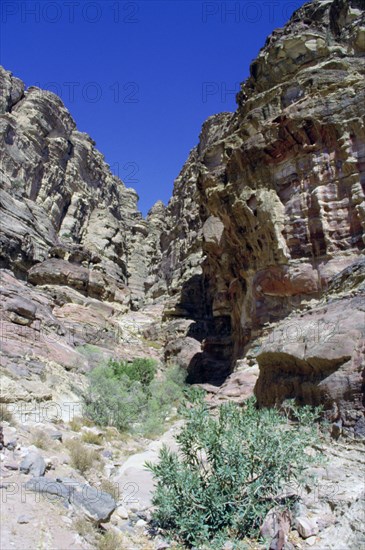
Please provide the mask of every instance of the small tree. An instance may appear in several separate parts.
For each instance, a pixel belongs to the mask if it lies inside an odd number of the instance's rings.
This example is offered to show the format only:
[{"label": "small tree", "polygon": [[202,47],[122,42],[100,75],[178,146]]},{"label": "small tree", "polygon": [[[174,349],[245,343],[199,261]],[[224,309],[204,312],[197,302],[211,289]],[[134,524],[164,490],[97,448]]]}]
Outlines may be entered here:
[{"label": "small tree", "polygon": [[177,437],[180,449],[178,454],[163,447],[157,464],[146,463],[146,467],[152,471],[157,482],[153,503],[156,508],[154,517],[160,526],[176,539],[188,545],[201,546],[209,541],[209,548],[214,548],[214,542],[228,536],[236,539],[256,535],[263,519],[269,510],[278,500],[283,484],[293,479],[299,482],[304,469],[313,458],[304,451],[315,441],[317,432],[314,422],[320,410],[310,411],[307,407],[304,414],[299,414],[297,423],[293,426],[286,416],[273,409],[257,409],[255,400],[249,400],[243,409],[232,403],[225,404],[220,407],[217,417],[212,416],[203,400],[199,399],[195,407],[185,409],[186,423]]},{"label": "small tree", "polygon": [[183,398],[185,373],[178,367],[173,367],[167,370],[159,379],[155,378],[156,367],[155,362],[148,359],[137,359],[130,363],[119,361],[111,361],[106,365],[97,367],[90,372],[88,389],[84,396],[85,410],[86,416],[100,426],[114,426],[121,431],[133,431],[152,437],[164,430],[165,420],[173,406],[177,406]]},{"label": "small tree", "polygon": [[146,399],[141,383],[132,381],[128,376],[115,377],[113,370],[110,366],[101,366],[95,368],[89,375],[89,385],[87,394],[84,396],[86,416],[102,427],[110,425],[117,427],[120,431],[124,431],[130,428],[134,422],[138,421],[141,417],[146,406]]}]

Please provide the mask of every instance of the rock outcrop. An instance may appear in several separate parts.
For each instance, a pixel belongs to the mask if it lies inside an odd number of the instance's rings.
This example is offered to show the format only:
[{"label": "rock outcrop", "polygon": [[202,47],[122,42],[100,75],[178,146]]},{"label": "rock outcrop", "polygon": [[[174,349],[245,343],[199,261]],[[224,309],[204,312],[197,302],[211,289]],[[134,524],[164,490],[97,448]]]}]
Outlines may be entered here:
[{"label": "rock outcrop", "polygon": [[[199,262],[199,307],[187,317],[194,321],[180,340],[178,354],[185,347],[193,352],[192,358],[185,352],[192,380],[202,382],[219,382],[248,350],[265,326],[278,322],[311,300],[319,300],[338,273],[352,265],[364,253],[365,163],[365,126],[364,122],[365,80],[364,5],[357,0],[336,0],[331,2],[313,1],[297,11],[287,25],[272,34],[251,67],[251,77],[241,86],[236,113],[218,121],[215,116],[204,125],[194,162],[199,218],[198,226]],[[317,367],[309,366],[315,345],[307,341],[307,349],[289,358],[283,355],[261,355],[262,372],[257,387],[258,398],[264,403],[275,402],[277,384],[287,387],[280,397],[305,396],[310,369],[313,384],[325,387],[330,401],[340,402],[347,412],[353,397],[360,404],[362,370],[364,365],[363,315],[364,295],[359,288],[356,301],[340,301],[313,314],[317,322],[341,322],[340,338],[325,362],[321,362],[329,351],[325,346],[318,352]],[[184,204],[184,195],[177,185],[171,203]],[[187,316],[176,307],[173,312],[166,310],[173,325],[175,315]],[[287,380],[288,369],[296,373],[297,385]],[[356,327],[343,317],[352,310]],[[183,284],[178,305],[186,302]],[[191,342],[192,338],[202,343],[199,349]]]},{"label": "rock outcrop", "polygon": [[[69,262],[82,265],[90,271],[101,273],[116,281],[117,286],[123,283],[127,285],[131,277],[135,278],[139,263],[134,261],[136,253],[135,234],[142,231],[145,223],[137,209],[137,193],[132,189],[126,188],[121,180],[113,175],[90,137],[77,131],[75,123],[61,101],[55,94],[32,87],[25,91],[22,83],[2,68],[0,73],[2,105],[0,124],[0,153],[2,157],[1,185],[2,189],[2,267],[11,269],[24,278],[30,266],[48,259],[49,255],[62,258]],[[132,301],[141,298],[138,286],[130,285],[132,289]]]},{"label": "rock outcrop", "polygon": [[0,90],[1,104],[0,121],[1,187],[0,214],[1,218],[0,257],[2,296],[1,305],[1,401],[8,403],[77,400],[72,389],[80,386],[80,378],[76,374],[84,372],[104,359],[114,355],[129,357],[161,354],[145,342],[140,332],[156,320],[153,308],[145,315],[130,317],[131,310],[137,308],[144,296],[144,283],[149,266],[143,259],[150,257],[157,238],[137,209],[137,192],[125,187],[122,181],[113,175],[90,137],[77,131],[75,123],[59,98],[54,94],[35,88],[24,89],[23,83],[0,67]]}]

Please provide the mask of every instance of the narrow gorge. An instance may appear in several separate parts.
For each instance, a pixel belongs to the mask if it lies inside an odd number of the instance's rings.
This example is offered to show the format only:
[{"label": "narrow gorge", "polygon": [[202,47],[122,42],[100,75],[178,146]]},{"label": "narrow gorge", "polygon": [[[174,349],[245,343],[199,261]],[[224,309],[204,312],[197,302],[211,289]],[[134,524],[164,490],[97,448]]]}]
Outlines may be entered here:
[{"label": "narrow gorge", "polygon": [[326,419],[352,436],[365,437],[365,7],[363,0],[313,0],[295,12],[286,26],[273,32],[251,65],[249,78],[241,84],[236,112],[213,115],[203,125],[199,139],[178,176],[168,205],[157,202],[144,219],[138,208],[138,195],[113,174],[90,136],[78,131],[71,115],[56,94],[33,87],[26,89],[22,81],[5,68],[0,68],[1,231],[0,235],[1,299],[1,403],[33,413],[35,404],[55,407],[64,419],[67,412],[58,403],[76,403],[84,375],[106,358],[150,357],[161,363],[178,364],[188,372],[188,382],[202,386],[212,406],[227,400],[242,401],[254,394],[260,406],[275,406],[295,397],[299,404],[324,405]]}]

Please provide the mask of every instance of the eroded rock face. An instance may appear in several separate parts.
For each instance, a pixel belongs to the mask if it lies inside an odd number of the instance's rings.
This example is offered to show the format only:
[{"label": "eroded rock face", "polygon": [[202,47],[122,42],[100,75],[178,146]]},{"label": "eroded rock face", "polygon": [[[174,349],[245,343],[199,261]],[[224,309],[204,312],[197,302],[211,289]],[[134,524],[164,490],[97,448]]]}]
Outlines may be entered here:
[{"label": "eroded rock face", "polygon": [[190,382],[199,382],[207,378],[221,384],[227,373],[227,361],[225,357],[211,359],[204,351],[208,336],[215,333],[214,320],[211,314],[211,306],[206,296],[207,288],[207,280],[203,272],[204,252],[203,243],[205,236],[210,235],[212,239],[217,239],[219,231],[215,226],[215,222],[204,224],[204,220],[208,217],[204,202],[200,198],[199,181],[201,165],[207,150],[227,135],[232,117],[232,113],[222,113],[209,118],[204,125],[198,146],[191,151],[187,161],[175,182],[173,195],[164,213],[164,224],[156,251],[157,257],[153,260],[147,286],[147,298],[164,303],[164,318],[166,325],[163,330],[167,344],[166,351],[166,359],[175,360],[190,372]]},{"label": "eroded rock face", "polygon": [[[182,315],[195,321],[188,328],[185,335],[201,341],[201,354],[187,367],[194,370],[192,380],[210,383],[218,372],[227,374],[265,324],[278,322],[310,300],[319,300],[335,276],[355,261],[364,252],[365,163],[365,127],[364,122],[365,74],[363,31],[365,23],[364,5],[356,0],[322,1],[318,0],[306,5],[295,13],[286,27],[273,32],[251,67],[251,77],[240,87],[237,112],[221,121],[217,130],[214,117],[205,123],[194,160],[199,216],[197,242],[203,251],[199,266],[200,296],[204,296],[199,315],[165,309],[168,316]],[[182,190],[176,187],[172,201],[182,203]],[[344,375],[350,355],[336,368]],[[360,378],[351,387],[359,387]],[[180,302],[185,302],[182,288]],[[271,365],[268,359],[266,375]]]},{"label": "eroded rock face", "polygon": [[0,128],[1,182],[0,201],[1,230],[0,238],[1,298],[0,306],[2,401],[7,403],[60,402],[77,399],[72,389],[83,383],[81,374],[111,357],[159,356],[159,352],[149,347],[141,335],[144,329],[159,322],[152,306],[147,314],[129,318],[130,311],[139,307],[144,296],[144,284],[149,264],[144,260],[152,255],[151,250],[156,246],[158,222],[145,222],[137,209],[137,193],[132,189],[127,189],[121,180],[114,176],[90,137],[77,131],[74,121],[59,98],[54,94],[35,88],[24,89],[24,84],[0,67]]},{"label": "eroded rock face", "polygon": [[324,405],[330,420],[337,421],[340,417],[347,422],[357,421],[363,408],[363,374],[365,363],[365,342],[364,338],[365,314],[365,303],[364,294],[334,301],[289,319],[278,324],[263,344],[257,358],[260,368],[260,375],[255,391],[260,405],[269,406],[282,403],[286,398],[297,398],[299,402],[315,405]]},{"label": "eroded rock face", "polygon": [[48,258],[50,248],[77,248],[85,256],[66,258],[74,263],[89,262],[95,270],[108,275],[119,283],[127,283],[130,276],[128,262],[129,257],[133,257],[134,243],[132,239],[133,228],[144,221],[137,209],[137,193],[132,189],[127,189],[119,178],[113,175],[90,137],[77,131],[75,123],[59,98],[55,94],[31,87],[24,93],[24,86],[7,71],[0,69],[3,102],[0,123],[0,152],[2,159],[1,185],[2,189],[2,232],[1,245],[4,257],[2,267],[10,268],[25,277],[30,265]]},{"label": "eroded rock face", "polygon": [[210,239],[204,243],[207,258],[203,267],[211,287],[213,316],[230,315],[236,355],[241,352],[251,332],[261,325],[284,317],[307,296],[316,297],[327,284],[326,268],[332,260],[351,263],[364,249],[364,163],[365,141],[364,118],[364,52],[354,39],[364,21],[364,11],[359,11],[357,2],[314,2],[299,10],[285,28],[274,33],[251,67],[251,76],[238,95],[238,109],[228,137],[212,147],[207,154],[200,175],[201,199],[212,217],[218,218],[224,227],[218,245]]}]

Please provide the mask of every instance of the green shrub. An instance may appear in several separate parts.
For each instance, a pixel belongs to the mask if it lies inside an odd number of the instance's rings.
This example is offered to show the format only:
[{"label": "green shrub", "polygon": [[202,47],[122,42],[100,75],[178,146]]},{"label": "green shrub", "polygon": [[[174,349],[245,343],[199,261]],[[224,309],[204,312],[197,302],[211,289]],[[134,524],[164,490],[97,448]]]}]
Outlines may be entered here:
[{"label": "green shrub", "polygon": [[154,360],[146,358],[137,358],[130,363],[123,361],[110,360],[108,365],[112,367],[115,377],[118,379],[122,379],[125,375],[132,381],[140,382],[145,387],[149,385],[155,377],[156,369],[156,363]]},{"label": "green shrub", "polygon": [[249,400],[243,409],[232,403],[222,404],[216,417],[212,416],[203,400],[199,398],[195,406],[185,409],[186,423],[177,437],[180,449],[179,454],[162,447],[158,464],[147,463],[146,467],[152,471],[157,482],[153,503],[156,508],[154,518],[160,527],[177,540],[189,546],[209,544],[209,548],[219,547],[224,537],[237,540],[257,534],[263,519],[269,510],[276,503],[285,483],[293,479],[300,484],[305,466],[317,459],[305,453],[305,449],[317,439],[317,430],[314,423],[319,413],[318,409],[311,413],[307,407],[299,415],[300,419],[293,427],[286,416],[273,409],[257,409],[254,399]]},{"label": "green shrub", "polygon": [[85,403],[85,413],[99,426],[113,426],[122,431],[133,431],[146,436],[155,436],[163,431],[166,417],[173,406],[177,406],[183,397],[184,380],[185,374],[177,367],[169,368],[158,380],[155,376],[156,368],[154,361],[146,359],[138,359],[129,364],[115,361],[108,362],[108,365],[95,368],[89,375],[89,389],[84,397]]},{"label": "green shrub", "polygon": [[69,422],[69,426],[72,431],[79,432],[83,426],[91,427],[93,426],[93,422],[89,419],[85,417],[80,417],[74,416]]},{"label": "green shrub", "polygon": [[82,441],[89,444],[97,445],[101,446],[103,439],[101,435],[93,433],[94,432],[83,432],[81,437]]},{"label": "green shrub", "polygon": [[99,346],[87,343],[82,345],[76,346],[76,351],[85,357],[90,365],[94,367],[99,365],[104,359],[106,354]]},{"label": "green shrub", "polygon": [[124,375],[116,377],[113,367],[108,365],[95,368],[89,375],[89,385],[88,392],[85,396],[85,413],[90,418],[98,425],[103,426],[115,426],[122,432],[131,427],[143,413],[143,410],[146,406],[146,400],[141,383],[132,381],[128,376]]},{"label": "green shrub", "polygon": [[19,179],[16,179],[12,181],[12,186],[14,190],[18,190],[24,187],[24,183],[23,181]]},{"label": "green shrub", "polygon": [[178,407],[184,399],[186,371],[178,367],[172,367],[166,370],[162,378],[158,380],[153,380],[149,388],[149,396],[147,402],[146,416],[141,431],[142,435],[153,438],[161,434],[165,428],[166,421],[173,407]]}]

